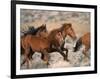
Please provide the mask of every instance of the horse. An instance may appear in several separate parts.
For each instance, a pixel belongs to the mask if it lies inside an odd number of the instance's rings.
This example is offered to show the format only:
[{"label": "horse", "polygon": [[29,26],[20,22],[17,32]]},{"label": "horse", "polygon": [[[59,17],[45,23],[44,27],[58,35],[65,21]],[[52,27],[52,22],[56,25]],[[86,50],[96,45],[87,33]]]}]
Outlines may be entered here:
[{"label": "horse", "polygon": [[[52,44],[50,50],[49,48],[50,52],[58,52],[65,58],[63,59],[69,61],[68,58],[68,49],[66,48],[64,48],[65,41],[64,41],[68,34],[68,36],[70,36],[74,41],[77,37],[73,28],[72,29],[72,24],[70,23],[66,23],[62,24],[62,26],[60,28],[54,29],[50,32],[49,37],[50,35],[49,39],[51,39]],[[63,41],[57,42],[54,38],[54,37],[56,33],[57,32],[61,32],[62,38],[63,36]],[[66,51],[66,54],[63,53],[63,51]],[[61,37],[60,35],[59,37]],[[60,38],[59,39],[60,41]],[[58,48],[59,48],[59,49],[58,50]]]},{"label": "horse", "polygon": [[[73,28],[72,29],[72,24],[70,23],[63,23],[65,24],[61,24],[63,25],[59,28],[55,30],[59,30],[61,33],[64,40],[66,40],[64,39],[68,36],[67,35],[71,37],[73,40],[73,41],[76,40],[77,37]],[[69,61],[68,58],[68,49],[66,48],[64,48],[65,41],[63,41],[61,46],[61,50],[64,51],[66,51],[66,55],[63,55],[65,60]]]},{"label": "horse", "polygon": [[[36,52],[38,52],[42,54],[42,57],[41,57],[48,65],[48,53],[52,52],[51,51],[50,48],[51,50],[51,45],[55,45],[55,46],[60,44],[53,42],[53,41],[57,40],[55,41],[61,43],[59,42],[63,41],[63,38],[60,32],[56,31],[57,32],[52,32],[52,34],[50,33],[46,38],[42,37],[40,37],[33,35],[35,36],[31,35],[27,35],[24,40],[24,43],[22,43],[23,45],[24,51],[25,49],[24,56],[24,60],[21,65],[22,65],[26,62],[27,62],[27,66],[29,69],[29,63],[31,57],[32,59],[32,55]],[[52,39],[56,39],[55,40],[49,39],[52,37],[50,35],[54,35],[52,36],[54,38]],[[32,51],[32,52],[29,51],[33,50]],[[59,48],[58,49],[59,51]]]},{"label": "horse", "polygon": [[87,32],[89,33],[85,33],[82,37],[80,37],[76,43],[76,46],[74,48],[74,52],[78,51],[83,44],[85,47],[83,51],[83,53],[87,58],[88,56],[86,52],[90,49],[90,32]]},{"label": "horse", "polygon": [[[68,36],[66,35],[70,36],[74,41],[77,37],[73,28],[72,29],[72,24],[70,23],[65,23],[61,25],[63,26],[59,27],[61,28],[53,29],[49,35],[50,36],[49,39],[51,39],[52,44],[50,50],[49,48],[50,52],[59,52],[64,58],[64,60],[69,61],[68,58],[68,49],[66,48],[64,48],[65,41],[64,40],[66,39],[64,38]],[[57,31],[61,32],[61,35],[62,35],[63,41],[59,41],[61,42],[58,41],[58,43],[54,38],[56,32],[59,32]],[[63,53],[63,51],[66,51],[66,54]],[[60,38],[58,39],[60,40]],[[60,36],[60,37],[61,37],[61,36]]]},{"label": "horse", "polygon": [[[48,63],[48,53],[54,52],[57,51],[64,57],[64,60],[69,60],[67,58],[67,53],[66,56],[63,52],[65,49],[66,53],[68,52],[68,50],[64,48],[64,40],[67,35],[70,35],[74,40],[76,37],[74,30],[72,29],[72,25],[69,23],[70,24],[66,23],[60,28],[56,29],[55,29],[50,32],[46,38],[41,37],[43,36],[39,37],[34,36],[30,35],[27,35],[26,39],[25,37],[26,41],[25,43],[26,43],[24,47],[25,51],[25,58],[22,64],[25,64],[23,63],[27,62],[29,66],[29,61],[32,56],[34,53],[34,52],[40,52],[42,54],[41,58]],[[29,52],[31,49],[33,52],[33,53]],[[70,34],[71,33],[73,34]]]},{"label": "horse", "polygon": [[23,36],[21,36],[21,55],[22,53],[23,55],[24,51],[22,44],[23,45],[22,43],[24,43],[24,40],[27,35],[34,35],[38,36],[42,37],[40,36],[46,37],[48,33],[47,31],[46,24],[43,24],[37,28],[31,27],[29,27],[29,30],[25,32],[23,32]]}]

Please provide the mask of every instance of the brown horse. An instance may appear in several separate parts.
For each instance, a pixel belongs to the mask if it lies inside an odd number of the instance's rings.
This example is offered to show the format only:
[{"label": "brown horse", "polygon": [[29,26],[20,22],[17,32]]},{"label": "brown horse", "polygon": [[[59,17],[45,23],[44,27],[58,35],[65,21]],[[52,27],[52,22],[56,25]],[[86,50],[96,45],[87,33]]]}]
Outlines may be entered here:
[{"label": "brown horse", "polygon": [[[72,29],[72,24],[70,23],[63,23],[65,24],[61,24],[63,25],[59,28],[52,30],[49,35],[50,37],[47,38],[51,39],[51,43],[52,43],[50,50],[49,48],[50,52],[55,52],[56,51],[60,53],[64,58],[64,60],[70,61],[68,59],[68,49],[66,48],[64,48],[65,40],[64,42],[65,38],[66,36],[67,38],[67,34],[69,36],[74,40],[77,38],[73,28]],[[63,40],[64,41],[60,41],[60,38],[59,39],[59,41],[55,41],[57,40],[55,39],[54,38],[57,32],[61,32],[61,35],[59,37],[61,37],[62,34]],[[66,51],[66,54],[63,53],[63,51]],[[58,48],[59,48],[59,49],[58,50]]]},{"label": "brown horse", "polygon": [[85,53],[89,50],[90,46],[90,32],[89,32],[85,34],[81,37],[79,39],[76,44],[75,49],[74,47],[74,52],[78,51],[80,49],[81,45],[84,45],[85,47],[84,51],[83,49],[83,53],[87,58],[87,53]]},{"label": "brown horse", "polygon": [[[52,42],[54,40],[51,39],[50,38],[49,34],[46,38],[42,37],[38,37],[34,35],[35,36],[31,35],[27,35],[24,40],[24,45],[22,42],[23,46],[24,50],[25,50],[24,57],[25,57],[24,60],[21,65],[23,65],[26,61],[28,66],[26,67],[29,67],[29,61],[32,56],[35,52],[39,52],[43,55],[42,56],[41,58],[48,63],[48,53],[52,52],[51,51],[50,48],[51,50],[51,45],[58,45],[56,43]],[[52,33],[54,35],[53,39],[55,39],[57,42],[61,43],[59,42],[63,40],[63,38],[60,32],[56,31],[58,32]],[[29,51],[32,50],[32,52]]]},{"label": "brown horse", "polygon": [[[57,51],[65,58],[63,59],[68,60],[67,57],[68,49],[65,49],[64,46],[64,40],[67,35],[68,35],[74,39],[76,38],[76,36],[74,30],[72,29],[72,25],[69,23],[65,23],[61,28],[55,29],[50,32],[46,38],[42,37],[43,36],[39,37],[30,35],[27,35],[25,38],[25,42],[24,43],[26,44],[23,44],[23,49],[24,47],[25,53],[24,54],[25,58],[22,64],[25,64],[23,63],[27,62],[29,66],[29,61],[32,56],[34,53],[35,52],[40,52],[42,55],[41,59],[42,58],[45,62],[46,60],[48,64],[48,53],[55,52],[53,51]],[[65,51],[66,51],[66,55],[62,52]],[[30,52],[31,49],[33,52]]]},{"label": "brown horse", "polygon": [[28,35],[35,35],[41,37],[42,36],[43,37],[47,37],[48,32],[47,31],[46,24],[42,24],[41,26],[37,28],[31,27],[29,29],[26,33],[25,31],[23,36],[21,36],[21,55],[22,53],[23,55],[24,51],[22,44],[23,46],[25,42],[25,37]]},{"label": "brown horse", "polygon": [[[72,24],[70,23],[63,23],[65,24],[61,24],[63,25],[59,28],[55,30],[59,30],[61,33],[64,40],[66,40],[64,39],[68,36],[66,35],[70,36],[74,41],[77,37],[73,28],[72,29]],[[61,45],[62,46],[60,46],[62,51],[66,51],[66,55],[63,54],[65,60],[69,61],[68,58],[68,49],[66,48],[64,48],[65,41],[63,41]]]}]

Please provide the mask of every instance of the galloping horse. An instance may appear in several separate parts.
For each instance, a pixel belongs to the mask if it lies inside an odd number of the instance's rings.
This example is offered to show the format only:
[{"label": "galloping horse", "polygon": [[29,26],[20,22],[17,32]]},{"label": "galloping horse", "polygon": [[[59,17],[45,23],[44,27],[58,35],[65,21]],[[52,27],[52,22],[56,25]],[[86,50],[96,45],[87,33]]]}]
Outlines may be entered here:
[{"label": "galloping horse", "polygon": [[[64,40],[65,40],[65,38],[68,36],[66,35],[70,36],[74,41],[77,37],[73,28],[72,29],[72,24],[70,23],[65,23],[61,25],[63,26],[55,30],[59,30],[61,33]],[[66,48],[64,48],[65,41],[63,41],[62,46],[61,44],[61,49],[62,51],[66,51],[66,55],[63,54],[65,60],[69,61],[68,58],[68,49]]]},{"label": "galloping horse", "polygon": [[[53,37],[51,40],[49,35],[45,38],[41,36],[41,37],[36,36],[34,35],[35,36],[31,35],[27,35],[24,40],[24,45],[22,42],[23,46],[24,50],[25,50],[24,55],[24,60],[21,65],[23,65],[26,61],[27,63],[27,67],[29,67],[29,61],[32,56],[35,52],[39,52],[43,55],[42,56],[41,58],[45,61],[46,61],[48,65],[48,53],[51,52],[50,48],[51,50],[51,45],[58,45],[56,43],[52,42],[53,40],[52,39],[55,39],[57,43],[58,42],[61,43],[59,42],[63,41],[63,37],[62,37],[60,32],[57,31],[57,32],[51,34],[54,35]],[[29,51],[33,50],[32,51],[32,52]]]},{"label": "galloping horse", "polygon": [[89,50],[90,46],[90,32],[89,32],[85,34],[81,37],[79,39],[76,44],[75,49],[74,47],[74,52],[78,51],[83,44],[85,47],[84,51],[83,49],[83,53],[87,58],[87,53],[85,53]]},{"label": "galloping horse", "polygon": [[29,35],[35,35],[40,37],[43,36],[41,37],[46,37],[48,33],[47,31],[46,24],[42,24],[40,27],[36,28],[32,27],[29,27],[29,30],[27,32],[23,32],[23,36],[21,36],[21,53],[22,55],[24,52],[24,50],[22,45],[24,45],[25,39],[26,36]]}]

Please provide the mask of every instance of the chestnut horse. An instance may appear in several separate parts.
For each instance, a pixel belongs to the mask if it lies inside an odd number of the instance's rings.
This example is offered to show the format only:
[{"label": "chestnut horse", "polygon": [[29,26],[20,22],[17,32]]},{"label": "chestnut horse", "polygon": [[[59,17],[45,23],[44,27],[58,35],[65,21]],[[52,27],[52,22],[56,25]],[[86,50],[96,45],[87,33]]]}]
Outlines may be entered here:
[{"label": "chestnut horse", "polygon": [[87,58],[87,53],[85,53],[89,50],[90,46],[90,32],[89,32],[85,34],[81,37],[79,39],[76,44],[75,49],[74,47],[74,52],[78,51],[83,44],[85,47],[84,51],[83,49],[83,53]]},{"label": "chestnut horse", "polygon": [[[41,59],[42,58],[45,62],[46,60],[47,65],[48,63],[48,53],[52,52],[51,51],[51,45],[57,46],[55,45],[59,45],[61,44],[57,44],[63,41],[63,38],[60,32],[56,31],[57,32],[52,32],[52,34],[49,34],[45,39],[44,37],[40,37],[33,35],[35,36],[31,35],[27,35],[24,40],[24,45],[22,42],[23,46],[24,50],[25,50],[24,55],[24,60],[21,65],[23,65],[26,61],[27,63],[27,67],[29,67],[29,61],[32,57],[32,55],[36,52],[40,52],[42,55]],[[49,39],[52,37],[50,36],[49,35],[54,35],[53,39],[54,39],[56,40]],[[53,42],[54,40],[55,42]],[[55,43],[56,41],[57,43]],[[33,52],[30,52],[31,51]]]},{"label": "chestnut horse", "polygon": [[24,43],[25,37],[28,35],[34,35],[38,36],[42,37],[40,36],[46,37],[48,33],[47,31],[46,24],[42,24],[41,26],[37,28],[31,27],[29,27],[29,30],[25,32],[23,32],[23,36],[21,36],[21,54],[25,53],[24,52],[23,46],[22,46]]}]

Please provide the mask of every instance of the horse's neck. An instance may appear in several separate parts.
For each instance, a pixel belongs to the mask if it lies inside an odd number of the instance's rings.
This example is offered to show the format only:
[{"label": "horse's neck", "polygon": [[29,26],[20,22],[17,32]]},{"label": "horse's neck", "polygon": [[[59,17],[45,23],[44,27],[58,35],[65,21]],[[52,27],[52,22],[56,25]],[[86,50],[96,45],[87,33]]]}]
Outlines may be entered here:
[{"label": "horse's neck", "polygon": [[64,39],[66,38],[68,34],[66,33],[65,28],[64,26],[63,26],[59,28],[61,32]]},{"label": "horse's neck", "polygon": [[50,43],[52,40],[52,36],[51,38],[50,33],[46,38]]},{"label": "horse's neck", "polygon": [[48,40],[50,44],[51,48],[52,46],[56,47],[60,46],[59,42],[53,37],[55,36],[48,36]]},{"label": "horse's neck", "polygon": [[68,36],[64,33],[66,32],[61,31],[63,38],[64,39]]}]

